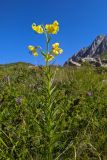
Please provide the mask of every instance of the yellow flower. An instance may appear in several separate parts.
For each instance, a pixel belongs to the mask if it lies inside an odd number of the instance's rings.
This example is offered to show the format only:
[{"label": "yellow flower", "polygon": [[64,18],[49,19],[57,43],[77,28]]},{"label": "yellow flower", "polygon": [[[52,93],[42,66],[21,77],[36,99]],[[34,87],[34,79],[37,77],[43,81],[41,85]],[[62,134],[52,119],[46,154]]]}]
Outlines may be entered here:
[{"label": "yellow flower", "polygon": [[54,21],[53,24],[46,24],[45,28],[49,34],[57,34],[57,33],[59,30],[59,23],[56,21]]},{"label": "yellow flower", "polygon": [[52,51],[50,52],[52,52],[56,55],[60,54],[64,51],[60,48],[59,47],[59,43],[54,43],[52,46]]},{"label": "yellow flower", "polygon": [[53,49],[58,48],[59,48],[59,43],[54,43],[52,46]]},{"label": "yellow flower", "polygon": [[34,57],[35,56],[38,56],[38,53],[37,52],[33,52]]},{"label": "yellow flower", "polygon": [[53,60],[54,58],[54,56],[50,54],[47,54],[45,57],[45,61],[49,61],[48,62]]},{"label": "yellow flower", "polygon": [[34,22],[32,25],[32,29],[38,33],[41,34],[43,33],[43,29],[41,25],[36,26],[36,24]]},{"label": "yellow flower", "polygon": [[28,47],[29,51],[34,52],[36,51],[36,48],[34,46],[30,45]]},{"label": "yellow flower", "polygon": [[59,26],[59,25],[58,21],[54,21],[53,24],[57,26]]},{"label": "yellow flower", "polygon": [[38,53],[36,51],[37,48],[31,45],[29,45],[28,48],[31,53],[32,51],[32,53],[34,56],[38,56]]},{"label": "yellow flower", "polygon": [[63,49],[59,48],[59,53],[62,54],[63,53]]},{"label": "yellow flower", "polygon": [[58,50],[53,49],[52,52],[56,55],[60,54],[59,53]]}]

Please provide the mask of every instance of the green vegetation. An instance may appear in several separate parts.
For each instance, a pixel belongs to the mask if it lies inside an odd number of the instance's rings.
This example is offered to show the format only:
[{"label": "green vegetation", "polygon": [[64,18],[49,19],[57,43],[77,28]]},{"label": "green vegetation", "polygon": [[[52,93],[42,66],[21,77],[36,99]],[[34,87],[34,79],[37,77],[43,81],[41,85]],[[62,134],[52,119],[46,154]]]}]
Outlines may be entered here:
[{"label": "green vegetation", "polygon": [[[54,128],[51,139],[52,140],[53,160],[107,160],[107,92],[107,68],[93,68],[87,65],[80,68],[63,67],[51,66],[51,70],[56,73],[54,78],[53,85],[56,86],[55,92],[53,92],[53,99],[54,97],[53,105],[52,124]],[[29,64],[21,63],[5,65],[0,65],[0,160],[47,160],[46,154],[47,152],[48,139],[47,134],[47,125],[45,128],[44,109],[47,99],[47,95],[44,81],[45,77],[43,70],[43,67],[35,67]]]}]

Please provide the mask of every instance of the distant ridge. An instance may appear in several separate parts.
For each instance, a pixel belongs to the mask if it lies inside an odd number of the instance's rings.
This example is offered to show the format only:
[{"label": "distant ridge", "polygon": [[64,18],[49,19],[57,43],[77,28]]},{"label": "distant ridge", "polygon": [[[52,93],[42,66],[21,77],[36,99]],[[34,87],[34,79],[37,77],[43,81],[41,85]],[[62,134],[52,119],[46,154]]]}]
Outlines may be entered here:
[{"label": "distant ridge", "polygon": [[20,65],[23,64],[21,65],[26,65],[31,66],[29,65],[35,66],[33,64],[25,62],[16,62],[12,63],[2,64],[0,64],[0,67],[5,66],[5,67],[8,66]]}]

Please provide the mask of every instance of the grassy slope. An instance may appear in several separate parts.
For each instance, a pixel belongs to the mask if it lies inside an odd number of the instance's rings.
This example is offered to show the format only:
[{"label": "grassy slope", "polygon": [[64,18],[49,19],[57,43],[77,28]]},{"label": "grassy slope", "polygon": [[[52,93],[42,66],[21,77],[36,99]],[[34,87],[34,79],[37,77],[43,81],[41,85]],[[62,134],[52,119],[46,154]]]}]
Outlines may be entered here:
[{"label": "grassy slope", "polygon": [[[106,69],[104,70],[100,68],[98,69],[94,69],[88,66],[85,66],[78,69],[74,68],[52,67],[53,72],[57,69],[55,77],[54,82],[57,86],[55,97],[54,107],[59,107],[59,111],[57,119],[55,119],[55,124],[57,124],[57,133],[60,131],[56,139],[53,158],[57,156],[64,151],[67,146],[72,142],[74,144],[65,151],[60,158],[68,160],[75,160],[87,160],[89,159],[96,160],[100,159],[105,160],[107,159],[107,143],[106,145],[107,137],[107,82],[107,74]],[[13,65],[0,66],[0,123],[0,159],[9,160],[19,159],[23,160],[27,158],[29,160],[33,159],[40,160],[44,159],[43,156],[45,146],[44,145],[44,138],[35,120],[37,120],[41,123],[43,123],[43,113],[42,102],[44,102],[46,97],[43,88],[46,88],[43,84],[43,78],[44,76],[42,67],[29,67],[30,64],[18,63]]]}]

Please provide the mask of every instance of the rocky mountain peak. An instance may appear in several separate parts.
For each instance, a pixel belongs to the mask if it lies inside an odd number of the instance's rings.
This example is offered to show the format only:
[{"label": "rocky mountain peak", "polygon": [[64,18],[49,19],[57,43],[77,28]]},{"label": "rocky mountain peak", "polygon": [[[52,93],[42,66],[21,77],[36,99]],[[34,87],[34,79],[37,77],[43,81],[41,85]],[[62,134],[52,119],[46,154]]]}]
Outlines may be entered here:
[{"label": "rocky mountain peak", "polygon": [[98,35],[92,43],[87,47],[83,48],[78,52],[72,56],[72,57],[68,59],[69,60],[64,63],[66,64],[70,64],[68,63],[72,61],[71,60],[75,62],[79,62],[81,60],[79,59],[90,58],[97,58],[101,57],[102,54],[107,52],[107,35]]},{"label": "rocky mountain peak", "polygon": [[94,41],[101,41],[107,36],[105,35],[98,35],[95,39]]}]

